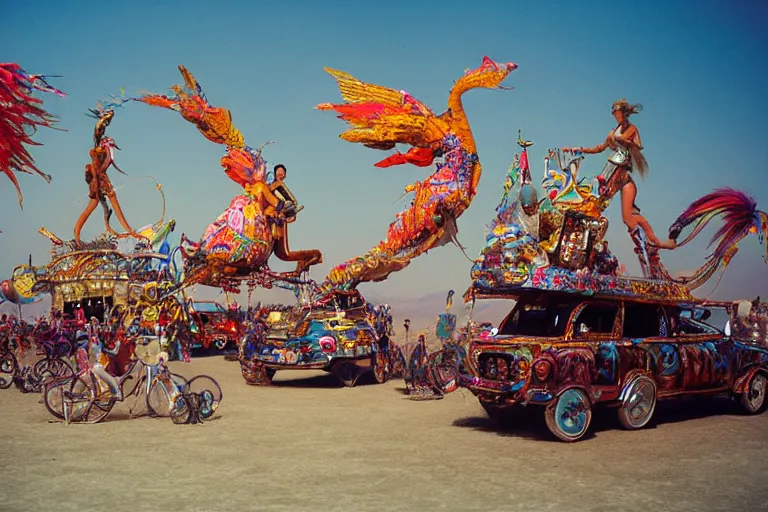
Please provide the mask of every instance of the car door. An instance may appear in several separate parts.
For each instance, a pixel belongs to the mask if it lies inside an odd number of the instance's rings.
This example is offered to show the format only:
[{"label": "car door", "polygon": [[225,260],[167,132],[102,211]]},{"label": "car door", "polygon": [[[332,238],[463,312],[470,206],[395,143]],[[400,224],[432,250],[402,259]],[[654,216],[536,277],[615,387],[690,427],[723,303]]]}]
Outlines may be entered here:
[{"label": "car door", "polygon": [[700,308],[680,311],[678,318],[680,326],[679,338],[681,342],[681,361],[686,373],[682,384],[685,389],[714,388],[729,387],[737,358],[733,340],[714,325],[723,325],[729,320],[729,313],[727,309],[716,307],[709,307],[705,309]]},{"label": "car door", "polygon": [[578,306],[572,314],[566,337],[570,342],[582,342],[587,344],[588,348],[566,348],[559,350],[557,355],[559,372],[574,382],[586,382],[600,386],[613,386],[617,375],[618,363],[615,344],[620,324],[620,303],[605,301],[587,301]]},{"label": "car door", "polygon": [[638,369],[650,372],[660,390],[672,390],[677,388],[682,374],[680,363],[680,347],[676,340],[672,338],[669,321],[662,306],[658,304],[637,302],[626,300],[624,304],[624,315],[621,339],[621,348],[623,359],[622,370],[624,374],[634,369]]}]

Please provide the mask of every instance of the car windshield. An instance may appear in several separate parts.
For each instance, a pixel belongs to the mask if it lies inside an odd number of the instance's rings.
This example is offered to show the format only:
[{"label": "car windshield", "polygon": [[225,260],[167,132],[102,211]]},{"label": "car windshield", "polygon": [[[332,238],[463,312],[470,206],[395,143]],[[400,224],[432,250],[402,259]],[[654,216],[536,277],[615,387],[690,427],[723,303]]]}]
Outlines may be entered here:
[{"label": "car windshield", "polygon": [[294,333],[294,337],[302,337],[306,336],[311,333],[321,331],[325,329],[323,320],[319,319],[305,319],[299,323]]},{"label": "car windshield", "polygon": [[318,332],[319,331],[326,330],[325,324],[323,320],[314,319],[310,321],[310,324],[308,329],[308,333]]},{"label": "car windshield", "polygon": [[729,319],[728,311],[723,308],[698,308],[680,310],[680,320],[681,322],[680,331],[685,334],[715,334],[722,333],[725,324]]},{"label": "car windshield", "polygon": [[193,303],[192,307],[196,312],[201,313],[221,313],[226,312],[213,303]]},{"label": "car windshield", "polygon": [[503,322],[499,330],[499,335],[516,335],[554,337],[564,336],[569,318],[574,309],[581,301],[574,299],[542,295],[537,297],[521,297],[511,312]]},{"label": "car windshield", "polygon": [[325,311],[335,311],[338,306],[338,310],[346,311],[346,310],[359,308],[363,306],[365,302],[361,296],[354,294],[350,295],[342,294],[337,294],[335,297],[324,304],[321,309]]}]

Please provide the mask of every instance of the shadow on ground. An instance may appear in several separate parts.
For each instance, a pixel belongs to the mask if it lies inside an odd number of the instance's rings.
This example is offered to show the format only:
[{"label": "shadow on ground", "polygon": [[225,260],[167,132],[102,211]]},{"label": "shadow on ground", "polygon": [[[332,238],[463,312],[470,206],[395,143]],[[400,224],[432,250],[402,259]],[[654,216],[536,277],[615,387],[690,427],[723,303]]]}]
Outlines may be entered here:
[{"label": "shadow on ground", "polygon": [[[502,424],[487,416],[476,416],[460,418],[453,422],[453,426],[477,431],[495,433],[502,436],[544,441],[560,442],[549,431],[544,420],[544,406],[530,406],[517,410],[511,419]],[[699,397],[695,396],[659,402],[653,417],[645,429],[654,429],[659,425],[689,421],[702,418],[742,414],[742,410],[738,403],[726,397]],[[588,440],[603,431],[622,429],[618,420],[615,408],[604,407],[593,410],[592,424],[589,431],[581,440]]]}]

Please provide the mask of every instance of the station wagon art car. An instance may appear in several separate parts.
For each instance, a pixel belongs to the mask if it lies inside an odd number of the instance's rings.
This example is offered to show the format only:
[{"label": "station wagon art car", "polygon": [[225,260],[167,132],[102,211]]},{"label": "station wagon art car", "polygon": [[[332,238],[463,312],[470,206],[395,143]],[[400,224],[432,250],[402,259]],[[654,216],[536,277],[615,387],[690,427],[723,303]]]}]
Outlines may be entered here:
[{"label": "station wagon art car", "polygon": [[593,407],[598,404],[617,407],[619,422],[627,429],[641,428],[648,424],[654,413],[657,400],[688,394],[707,394],[726,393],[738,398],[748,413],[760,413],[767,407],[768,348],[755,343],[737,341],[711,325],[696,319],[704,311],[728,307],[724,304],[703,306],[670,302],[642,302],[631,299],[587,298],[580,296],[532,290],[520,293],[513,309],[500,324],[496,335],[481,334],[469,342],[464,365],[470,376],[463,379],[463,385],[475,394],[490,416],[503,421],[506,409],[526,405],[544,405],[546,424],[554,435],[565,441],[579,440],[588,431]]},{"label": "station wagon art car", "polygon": [[657,400],[692,394],[728,394],[738,399],[749,414],[763,412],[768,405],[768,348],[758,341],[766,338],[765,329],[755,325],[759,310],[734,335],[730,321],[719,324],[707,318],[717,309],[732,314],[734,305],[705,303],[692,293],[725,269],[735,255],[739,241],[749,233],[768,234],[768,214],[757,211],[755,201],[742,193],[728,189],[718,190],[694,202],[670,227],[669,238],[677,241],[683,229],[692,230],[677,246],[684,245],[717,215],[724,223],[713,240],[717,247],[700,268],[674,277],[661,262],[658,245],[649,242],[648,225],[638,222],[629,232],[643,277],[628,276],[607,245],[608,220],[603,214],[617,188],[611,188],[604,175],[591,182],[577,177],[581,156],[550,149],[544,160],[544,199],[540,200],[532,181],[527,152],[532,143],[518,138],[522,153],[515,156],[496,215],[487,230],[486,243],[471,270],[472,283],[464,299],[473,306],[476,299],[505,298],[517,301],[513,309],[494,331],[472,332],[464,341],[466,351],[460,370],[460,385],[474,393],[490,416],[504,421],[511,409],[525,405],[542,407],[549,430],[562,441],[577,441],[588,431],[595,405],[615,406],[621,424],[628,429],[644,428],[655,414]]}]

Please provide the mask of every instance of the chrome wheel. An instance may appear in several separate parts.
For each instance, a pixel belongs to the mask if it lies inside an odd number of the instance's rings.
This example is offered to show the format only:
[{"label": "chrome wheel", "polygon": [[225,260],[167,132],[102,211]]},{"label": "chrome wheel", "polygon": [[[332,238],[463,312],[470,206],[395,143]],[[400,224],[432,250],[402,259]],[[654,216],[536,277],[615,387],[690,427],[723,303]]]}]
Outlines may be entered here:
[{"label": "chrome wheel", "polygon": [[652,379],[646,376],[641,376],[632,380],[630,384],[625,388],[625,397],[622,404],[619,409],[619,420],[622,426],[627,429],[638,429],[646,426],[654,414],[656,403],[656,386]]},{"label": "chrome wheel", "polygon": [[589,399],[582,389],[572,388],[563,392],[548,406],[545,412],[545,418],[548,429],[558,438],[567,442],[577,441],[585,435],[591,423],[591,405]]},{"label": "chrome wheel", "polygon": [[756,414],[764,411],[768,403],[766,400],[766,392],[768,392],[768,380],[763,372],[757,372],[751,379],[744,394],[741,396],[741,402],[746,411],[750,414]]}]

